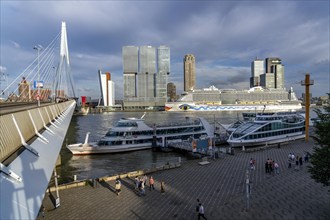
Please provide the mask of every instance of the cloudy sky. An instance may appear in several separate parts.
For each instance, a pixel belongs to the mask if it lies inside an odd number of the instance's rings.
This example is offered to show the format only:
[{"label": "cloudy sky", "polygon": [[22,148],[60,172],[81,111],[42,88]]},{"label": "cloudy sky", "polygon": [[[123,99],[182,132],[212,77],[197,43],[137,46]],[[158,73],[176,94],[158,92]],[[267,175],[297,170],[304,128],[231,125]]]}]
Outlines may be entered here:
[{"label": "cloudy sky", "polygon": [[171,48],[171,73],[168,80],[176,84],[178,93],[183,91],[183,56],[191,52],[196,58],[196,87],[203,88],[213,85],[222,89],[227,88],[248,89],[251,72],[251,63],[255,58],[280,57],[285,67],[285,88],[293,87],[299,98],[304,89],[300,84],[308,71],[314,81],[311,91],[314,96],[320,96],[330,92],[329,21],[330,8],[329,1],[183,1],[43,1],[11,1],[1,0],[1,59],[0,70],[8,75],[9,81],[19,75],[36,58],[36,52],[32,48],[37,44],[48,45],[61,30],[61,21],[66,21],[71,67],[78,95],[86,95],[98,99],[100,92],[97,70],[110,71],[116,84],[116,99],[122,98],[123,91],[122,46],[131,45],[141,46],[146,45],[156,46],[165,45]]}]

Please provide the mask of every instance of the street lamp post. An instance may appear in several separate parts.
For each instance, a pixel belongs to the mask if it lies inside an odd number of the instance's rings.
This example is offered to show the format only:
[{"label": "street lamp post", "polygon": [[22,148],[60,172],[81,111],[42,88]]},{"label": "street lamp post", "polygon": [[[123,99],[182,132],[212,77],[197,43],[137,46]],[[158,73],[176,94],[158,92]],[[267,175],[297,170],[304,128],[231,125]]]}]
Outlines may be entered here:
[{"label": "street lamp post", "polygon": [[39,83],[40,79],[40,72],[39,57],[39,53],[40,49],[41,49],[39,45],[37,47],[36,45],[33,49],[37,50],[37,55],[38,53],[37,59],[38,65],[37,80],[36,87],[37,85],[37,94],[38,108],[40,105],[40,87]]}]

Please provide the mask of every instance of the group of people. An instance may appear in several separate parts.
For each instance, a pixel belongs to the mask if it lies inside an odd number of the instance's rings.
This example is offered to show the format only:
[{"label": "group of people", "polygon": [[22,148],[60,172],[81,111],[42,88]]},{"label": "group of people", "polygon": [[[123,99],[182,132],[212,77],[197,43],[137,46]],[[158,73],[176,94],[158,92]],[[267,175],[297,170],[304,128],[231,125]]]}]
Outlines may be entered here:
[{"label": "group of people", "polygon": [[273,160],[269,158],[268,158],[265,163],[265,172],[271,174],[271,175],[278,174],[279,174],[279,164]]},{"label": "group of people", "polygon": [[303,157],[302,156],[298,156],[297,154],[297,156],[293,153],[289,153],[288,158],[288,168],[291,168],[292,167],[292,163],[295,163],[295,170],[299,170],[299,167],[303,165],[303,158],[304,156],[304,162],[308,162],[309,158],[307,153],[304,154]]},{"label": "group of people", "polygon": [[[146,195],[145,188],[147,184],[147,180],[149,180],[149,184],[150,191],[153,190],[155,190],[154,184],[155,182],[152,176],[149,177],[149,179],[148,178],[145,174],[143,177],[135,177],[135,190],[137,190],[141,193],[140,194],[145,196]],[[117,178],[115,182],[115,191],[117,196],[119,196],[121,191],[121,182],[119,178]],[[161,193],[164,194],[165,192],[165,185],[163,180],[161,183],[160,189],[161,187]]]},{"label": "group of people", "polygon": [[[143,175],[145,176],[139,178],[138,176],[136,177],[135,178],[135,189],[139,191],[141,195],[146,195],[145,188],[147,186],[147,182],[149,179],[149,187],[150,191],[155,189],[154,183],[155,183],[154,179],[151,175],[148,179],[147,175]],[[163,180],[161,183],[161,193],[163,193],[165,192],[165,188]]]}]

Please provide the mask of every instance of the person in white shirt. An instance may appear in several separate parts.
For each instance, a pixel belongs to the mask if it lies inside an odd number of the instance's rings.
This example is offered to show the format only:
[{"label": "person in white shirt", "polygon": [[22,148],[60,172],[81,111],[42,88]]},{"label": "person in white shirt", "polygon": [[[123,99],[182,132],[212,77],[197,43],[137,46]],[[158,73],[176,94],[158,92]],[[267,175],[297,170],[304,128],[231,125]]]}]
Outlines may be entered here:
[{"label": "person in white shirt", "polygon": [[204,216],[205,211],[203,206],[200,202],[199,204],[199,209],[198,220],[200,220],[200,217],[202,217],[206,220],[208,219]]}]

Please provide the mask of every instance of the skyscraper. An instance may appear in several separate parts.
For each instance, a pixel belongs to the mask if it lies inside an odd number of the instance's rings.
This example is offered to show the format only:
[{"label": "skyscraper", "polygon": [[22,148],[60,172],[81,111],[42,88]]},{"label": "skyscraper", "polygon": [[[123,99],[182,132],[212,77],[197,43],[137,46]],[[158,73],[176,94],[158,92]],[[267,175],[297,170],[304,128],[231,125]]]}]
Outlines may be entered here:
[{"label": "skyscraper", "polygon": [[157,67],[156,84],[156,90],[155,97],[160,98],[165,98],[166,100],[167,94],[167,82],[168,76],[170,73],[170,48],[165,46],[161,46],[157,48],[157,59],[158,63]]},{"label": "skyscraper", "polygon": [[284,82],[284,65],[280,64],[276,64],[275,66],[274,64],[275,80],[275,88],[282,89],[285,87]]},{"label": "skyscraper", "polygon": [[139,56],[139,64],[140,66],[138,74],[138,89],[137,96],[140,97],[147,98],[151,98],[155,97],[155,85],[156,65],[156,51],[154,47],[150,46],[142,46],[140,47]]},{"label": "skyscraper", "polygon": [[251,62],[251,74],[250,83],[250,87],[260,86],[260,75],[265,73],[264,61],[256,58],[255,60]]},{"label": "skyscraper", "polygon": [[281,64],[281,59],[279,58],[266,58],[266,73],[273,73],[274,75],[274,84],[273,88],[283,89],[284,87],[284,65]]},{"label": "skyscraper", "polygon": [[100,85],[102,98],[104,107],[105,106],[114,106],[115,104],[115,84],[111,79],[111,74],[108,72],[104,74],[103,74],[100,69],[98,72],[99,74]]},{"label": "skyscraper", "polygon": [[270,88],[274,88],[275,85],[274,80],[275,82],[274,75],[273,73],[265,73],[260,75],[260,86],[261,86],[268,89]]},{"label": "skyscraper", "polygon": [[159,46],[157,49],[152,46],[140,46],[142,47],[124,46],[123,51],[124,77],[124,109],[136,109],[134,108],[142,109],[147,108],[149,109],[154,107],[158,109],[164,107],[167,96],[167,79],[170,72],[170,48],[163,46]]},{"label": "skyscraper", "polygon": [[193,54],[186,54],[184,58],[184,91],[190,91],[194,89],[195,87],[196,75],[195,62],[195,58]]},{"label": "skyscraper", "polygon": [[280,64],[281,64],[281,59],[279,58],[274,58],[270,57],[272,58],[266,58],[266,73],[274,73],[273,70],[273,65]]},{"label": "skyscraper", "polygon": [[137,95],[137,83],[136,77],[138,73],[138,51],[139,51],[138,47],[134,46],[125,46],[122,48],[123,64],[124,84],[124,100],[129,98],[136,97]]},{"label": "skyscraper", "polygon": [[167,84],[167,95],[170,101],[175,101],[177,97],[176,96],[176,85],[173,83],[171,82]]}]

